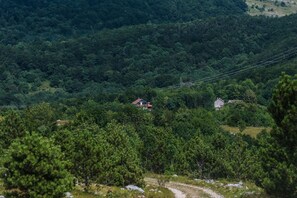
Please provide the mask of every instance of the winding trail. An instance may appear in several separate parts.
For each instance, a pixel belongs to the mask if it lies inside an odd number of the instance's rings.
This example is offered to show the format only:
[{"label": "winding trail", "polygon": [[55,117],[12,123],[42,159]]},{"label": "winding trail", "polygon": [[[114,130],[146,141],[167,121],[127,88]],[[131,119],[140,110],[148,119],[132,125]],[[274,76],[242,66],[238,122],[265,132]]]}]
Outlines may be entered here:
[{"label": "winding trail", "polygon": [[168,189],[174,193],[175,197],[176,198],[186,198],[186,194],[185,194],[181,191],[174,188],[167,187]]},{"label": "winding trail", "polygon": [[[182,183],[176,182],[168,182],[170,183],[166,183],[166,188],[167,188],[174,193],[175,197],[176,198],[198,198],[202,197],[219,198],[223,198],[223,196],[217,193],[210,189]],[[158,185],[157,179],[151,178],[145,178],[145,182],[152,185]]]}]

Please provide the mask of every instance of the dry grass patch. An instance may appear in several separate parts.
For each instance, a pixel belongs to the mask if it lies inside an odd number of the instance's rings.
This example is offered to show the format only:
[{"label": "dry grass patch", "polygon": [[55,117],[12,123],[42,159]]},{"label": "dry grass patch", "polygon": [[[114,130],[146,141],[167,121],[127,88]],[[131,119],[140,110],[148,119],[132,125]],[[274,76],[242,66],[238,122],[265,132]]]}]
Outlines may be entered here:
[{"label": "dry grass patch", "polygon": [[[271,128],[269,127],[246,127],[245,130],[243,130],[242,134],[250,135],[250,136],[255,138],[261,131],[265,130],[269,132],[271,131]],[[241,133],[238,127],[233,127],[226,125],[222,125],[221,127],[226,131],[227,131],[233,134]]]}]

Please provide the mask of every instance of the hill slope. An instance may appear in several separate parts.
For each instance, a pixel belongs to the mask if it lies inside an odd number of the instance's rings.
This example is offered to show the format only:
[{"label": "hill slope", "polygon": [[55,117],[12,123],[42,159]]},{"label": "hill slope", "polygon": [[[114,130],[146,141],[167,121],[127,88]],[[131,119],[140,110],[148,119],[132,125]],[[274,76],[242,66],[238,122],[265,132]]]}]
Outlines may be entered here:
[{"label": "hill slope", "polygon": [[27,40],[35,40],[39,38],[54,39],[62,36],[79,35],[83,33],[96,31],[105,28],[116,28],[127,25],[132,25],[148,23],[158,23],[182,21],[187,21],[214,16],[230,14],[240,14],[244,13],[247,7],[243,0],[210,0],[206,1],[200,0],[195,1],[191,0],[127,0],[123,1],[113,0],[78,0],[74,1],[68,0],[6,0],[1,2],[0,7],[0,21],[2,26],[0,37],[2,43],[14,43],[24,39]]},{"label": "hill slope", "polygon": [[284,16],[296,13],[297,11],[297,0],[251,0],[247,0],[246,2],[249,8],[248,9],[248,13],[251,15],[262,15],[274,17],[281,16],[279,17]]},{"label": "hill slope", "polygon": [[[12,46],[0,45],[1,76],[2,83],[0,88],[2,103],[6,104],[15,101],[31,101],[30,97],[37,94],[39,98],[44,99],[39,91],[59,94],[76,93],[93,94],[100,90],[114,91],[133,86],[165,87],[179,83],[180,76],[194,80],[198,80],[202,77],[232,69],[237,69],[244,65],[259,61],[288,49],[295,47],[297,27],[292,25],[296,20],[297,15],[277,19],[246,17],[222,17],[185,23],[176,23],[172,24],[131,26],[113,30],[106,30],[87,36],[60,41],[48,42],[21,43]],[[265,82],[270,79],[277,78],[280,73],[278,68],[269,71],[269,77],[262,78],[260,74],[256,75],[258,82]],[[296,72],[296,67],[289,66],[292,73]]]}]

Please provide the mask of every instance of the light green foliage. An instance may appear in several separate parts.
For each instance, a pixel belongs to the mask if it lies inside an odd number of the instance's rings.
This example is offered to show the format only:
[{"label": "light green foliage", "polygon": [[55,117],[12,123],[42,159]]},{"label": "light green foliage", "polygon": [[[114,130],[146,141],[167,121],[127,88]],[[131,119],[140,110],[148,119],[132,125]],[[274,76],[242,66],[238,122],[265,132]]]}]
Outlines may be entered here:
[{"label": "light green foliage", "polygon": [[194,171],[192,173],[194,177],[203,178],[209,178],[210,176],[210,167],[212,167],[212,162],[214,158],[214,154],[213,151],[210,146],[206,143],[204,141],[201,136],[197,134],[197,135],[192,138],[188,143],[186,147],[187,147],[187,150],[186,155],[190,166],[190,170]]},{"label": "light green foliage", "polygon": [[221,160],[225,166],[226,164],[229,169],[228,175],[232,177],[233,178],[247,180],[251,179],[250,180],[255,178],[255,171],[259,171],[258,170],[260,166],[257,156],[255,154],[257,149],[255,146],[255,142],[252,142],[255,140],[249,140],[249,137],[242,136],[240,135],[236,135],[232,141],[227,144],[229,145],[225,145],[225,149],[221,152],[219,152],[219,155],[223,156],[225,160]]},{"label": "light green foliage", "polygon": [[[139,144],[137,136],[133,130],[129,132],[129,128],[127,128],[114,122],[110,122],[106,127],[104,131],[105,140],[107,141],[107,147],[105,147],[106,157],[103,162],[103,170],[104,170],[100,176],[100,182],[104,184],[111,185],[122,186],[130,184],[143,185],[143,171],[140,165],[140,161],[139,154],[137,151]],[[128,135],[132,135],[130,139]]]},{"label": "light green foliage", "polygon": [[171,130],[166,129],[162,127],[148,126],[143,128],[141,134],[141,138],[144,144],[144,146],[142,152],[142,160],[145,168],[149,171],[151,171],[159,173],[164,173],[166,169],[170,167],[171,161],[174,159],[171,157],[175,156],[176,151],[174,142],[173,140],[174,138]]},{"label": "light green foliage", "polygon": [[107,146],[102,137],[98,135],[98,127],[94,126],[89,126],[85,125],[80,127],[76,130],[72,131],[67,130],[67,129],[59,131],[55,134],[55,138],[57,143],[61,145],[63,151],[66,155],[68,159],[72,162],[71,171],[78,181],[84,183],[86,192],[92,182],[96,182],[100,175],[102,170],[101,166],[102,161],[107,157],[104,151]]},{"label": "light green foliage", "polygon": [[58,198],[63,197],[64,193],[72,189],[73,183],[73,178],[67,170],[68,162],[64,161],[64,157],[60,149],[54,145],[52,141],[46,138],[40,136],[33,132],[31,135],[28,134],[24,137],[13,142],[7,151],[4,160],[4,169],[2,175],[6,191],[7,197],[22,197],[26,198],[33,197],[47,197]]},{"label": "light green foliage", "polygon": [[84,183],[86,191],[89,190],[89,186],[93,183],[100,183],[108,185],[124,186],[130,184],[142,185],[143,183],[142,169],[140,165],[139,154],[140,147],[142,146],[140,141],[133,127],[121,125],[111,121],[105,128],[100,128],[95,124],[87,123],[75,126],[75,129],[66,129],[57,131],[54,137],[57,143],[60,144],[68,159],[72,162],[71,171],[79,182]]}]

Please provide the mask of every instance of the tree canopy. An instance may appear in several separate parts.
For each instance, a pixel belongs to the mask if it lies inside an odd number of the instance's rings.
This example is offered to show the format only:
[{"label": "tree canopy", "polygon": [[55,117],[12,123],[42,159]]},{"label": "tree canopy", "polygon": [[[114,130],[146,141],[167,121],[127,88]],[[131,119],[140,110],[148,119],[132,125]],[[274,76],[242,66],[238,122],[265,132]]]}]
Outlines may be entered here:
[{"label": "tree canopy", "polygon": [[73,185],[73,176],[68,172],[67,167],[69,165],[67,161],[65,161],[64,156],[59,147],[55,146],[52,141],[39,135],[36,132],[31,134],[28,134],[23,138],[15,140],[8,149],[4,159],[4,171],[2,175],[7,196],[12,197],[22,197],[26,198],[33,197],[52,197],[59,198],[64,196],[64,193],[72,189]]},{"label": "tree canopy", "polygon": [[297,76],[283,75],[280,80],[273,96],[272,102],[269,109],[275,121],[276,125],[272,131],[270,137],[269,135],[261,140],[262,147],[260,150],[260,157],[262,160],[262,165],[264,172],[262,177],[260,180],[261,185],[270,193],[276,195],[286,197],[297,197],[297,143],[296,139],[297,131],[297,113],[296,109],[297,105]]}]

